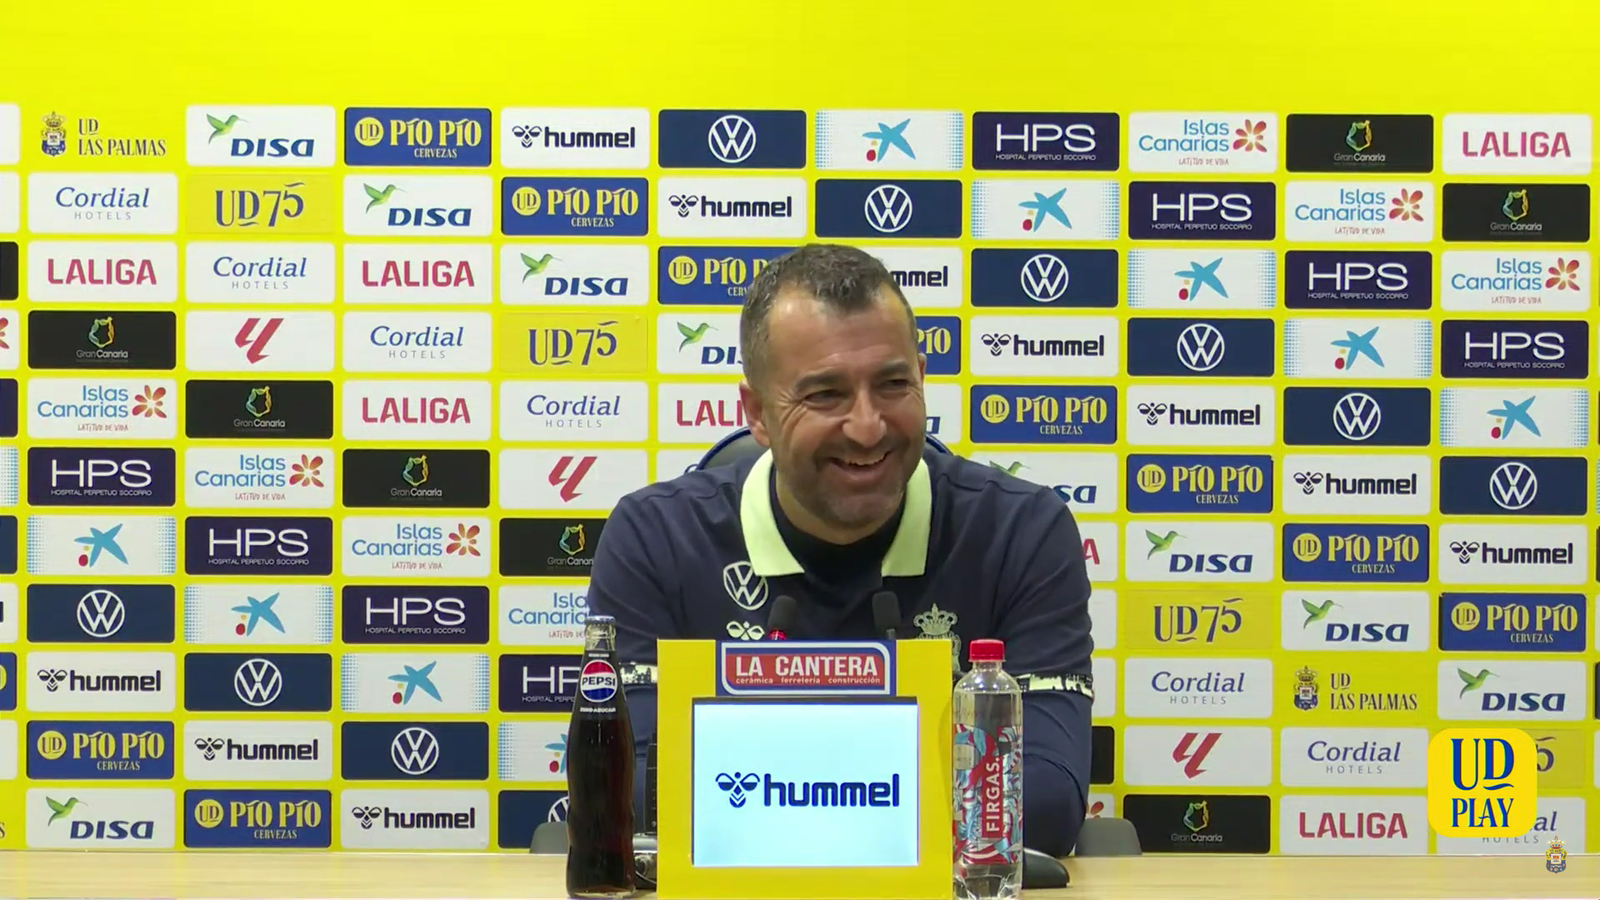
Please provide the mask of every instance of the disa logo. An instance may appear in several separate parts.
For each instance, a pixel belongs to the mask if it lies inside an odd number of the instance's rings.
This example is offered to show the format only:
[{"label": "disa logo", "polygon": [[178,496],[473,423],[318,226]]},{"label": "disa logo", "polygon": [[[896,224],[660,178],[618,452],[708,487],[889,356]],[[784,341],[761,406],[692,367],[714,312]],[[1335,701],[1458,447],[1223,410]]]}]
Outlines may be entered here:
[{"label": "disa logo", "polygon": [[1428,816],[1431,827],[1442,837],[1486,838],[1508,838],[1524,835],[1534,827],[1537,811],[1537,751],[1532,737],[1518,729],[1457,729],[1439,731],[1430,741],[1428,753]]}]

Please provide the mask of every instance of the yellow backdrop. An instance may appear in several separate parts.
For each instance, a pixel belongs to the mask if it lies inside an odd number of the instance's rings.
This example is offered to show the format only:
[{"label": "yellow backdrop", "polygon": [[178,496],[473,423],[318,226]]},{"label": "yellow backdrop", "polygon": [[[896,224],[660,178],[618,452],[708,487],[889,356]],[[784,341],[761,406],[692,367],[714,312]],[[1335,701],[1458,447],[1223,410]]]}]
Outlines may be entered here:
[{"label": "yellow backdrop", "polygon": [[[1438,123],[1447,112],[1596,113],[1600,71],[1595,65],[1600,20],[1591,3],[1536,0],[1520,3],[1404,3],[1360,10],[1240,0],[1202,5],[1174,0],[1133,4],[1007,4],[797,2],[536,4],[391,2],[334,4],[284,0],[264,6],[174,2],[138,12],[106,0],[82,0],[67,5],[10,2],[0,34],[0,102],[21,106],[21,163],[0,162],[0,174],[41,171],[37,147],[45,114],[97,117],[111,130],[166,139],[169,150],[162,159],[51,163],[56,171],[173,172],[186,182],[178,244],[199,238],[190,170],[184,165],[185,110],[190,104],[327,105],[342,113],[351,106],[482,107],[495,111],[495,165],[469,173],[500,178],[499,111],[512,106],[684,108],[771,109],[870,109],[959,110],[968,117],[978,110],[1068,110],[1119,112],[1125,133],[1130,112],[1172,110],[1263,110],[1275,114],[1279,133],[1292,113],[1425,113],[1434,116],[1436,164],[1431,174],[1414,176],[1439,188],[1455,178],[1441,171]],[[1436,729],[1439,653],[1292,653],[1282,648],[1280,627],[1293,610],[1281,580],[1189,591],[1180,583],[1155,586],[1185,592],[1185,606],[1237,598],[1243,627],[1220,640],[1179,647],[1154,637],[1150,614],[1168,599],[1146,596],[1152,587],[1122,584],[1120,560],[1097,588],[1116,594],[1114,620],[1095,623],[1103,644],[1096,672],[1115,672],[1096,711],[1096,724],[1160,726],[1176,760],[1188,732],[1190,755],[1212,731],[1235,737],[1245,728],[1269,728],[1272,753],[1278,754],[1285,727],[1337,725]],[[304,807],[273,806],[257,826],[331,828],[331,846],[362,846],[342,839],[350,806],[383,804],[385,791],[423,787],[451,791],[488,789],[490,817],[502,790],[540,791],[529,799],[549,805],[560,797],[560,779],[507,783],[492,764],[485,783],[346,782],[335,768],[329,781],[246,784],[188,783],[182,760],[193,746],[167,748],[178,759],[171,781],[32,781],[27,775],[27,719],[107,719],[108,715],[28,713],[19,689],[14,779],[0,782],[0,848],[22,848],[30,832],[84,791],[173,791],[129,796],[116,809],[171,803],[178,847],[185,846],[185,790],[240,788],[331,791],[333,803],[320,827]],[[1224,806],[1216,796],[1243,793],[1271,798],[1270,848],[1276,852],[1306,810],[1314,832],[1321,814],[1338,806],[1338,827],[1353,830],[1403,809],[1411,833],[1426,832],[1421,787],[1364,787],[1359,774],[1341,787],[1285,788],[1275,776],[1267,784],[1125,784],[1125,742],[1119,738],[1111,782],[1093,786],[1098,814],[1126,812],[1125,795],[1162,794],[1183,813],[1181,819],[1141,822],[1141,829],[1220,835],[1222,845],[1262,826],[1252,808]],[[1179,656],[1272,660],[1273,714],[1265,719],[1130,720],[1122,713],[1128,660]],[[1594,761],[1593,698],[1585,687],[1583,721],[1523,723],[1551,754],[1540,795],[1575,799],[1554,827],[1573,850],[1583,850],[1582,833],[1596,811],[1580,800],[1600,784]],[[1309,666],[1324,673],[1340,667],[1374,690],[1417,694],[1421,705],[1414,715],[1376,714],[1339,719],[1327,705],[1333,686],[1323,681],[1324,707],[1307,719],[1293,707],[1296,670]],[[963,439],[955,452],[1114,451],[1119,457],[1114,484],[1123,485],[1122,457],[1131,452],[1211,452],[1208,448],[1082,447],[1045,444],[977,447]],[[1583,652],[1548,655],[1480,653],[1461,658],[1496,661],[1556,660],[1584,666],[1586,687],[1595,663],[1593,603],[1587,600]],[[1123,505],[1111,514],[1084,513],[1080,521],[1118,533],[1122,558],[1146,549],[1126,541],[1128,522],[1193,523],[1194,515],[1129,518]],[[489,712],[440,715],[438,720],[490,722],[491,760],[504,756],[500,727],[506,720],[559,722],[563,716],[497,713],[490,688]],[[495,311],[499,346],[546,309],[495,304],[453,311]],[[1441,589],[1434,546],[1434,581],[1402,586],[1327,584],[1308,586],[1335,593],[1356,588],[1428,591],[1430,610]],[[343,652],[410,651],[407,647],[345,646],[336,627],[332,644],[298,649],[332,654],[336,667]],[[1445,850],[1429,835],[1422,843],[1357,840],[1365,853],[1399,846],[1428,852]],[[1329,519],[1288,516],[1277,503],[1272,513],[1244,517],[1281,531],[1286,522]],[[295,308],[336,312],[419,311],[417,307],[346,306],[343,298],[334,305]],[[562,650],[492,645],[441,649],[491,655]],[[315,441],[338,461],[349,444],[340,433],[337,402],[333,440]],[[489,508],[438,514],[497,521],[503,512],[491,496]],[[653,337],[655,314],[681,310],[637,307],[616,310],[623,318],[641,314]],[[537,377],[504,365],[491,375],[443,377],[497,380]],[[390,375],[326,374],[336,382],[336,402],[346,395],[349,381]],[[254,513],[334,516],[336,531],[348,513],[336,504],[333,510]],[[20,324],[32,308],[26,285],[10,316]],[[491,569],[488,577],[465,580],[497,591],[509,582]],[[641,452],[659,450],[652,411],[649,439],[627,445]],[[18,670],[4,674],[21,681],[31,647],[16,644]],[[183,302],[134,308],[177,308],[181,331],[186,311],[211,308]],[[1445,385],[1434,366],[1431,377],[1409,383],[1438,393]],[[32,510],[25,488],[11,513],[25,523]],[[960,241],[935,241],[968,252],[978,243],[966,227]],[[25,330],[16,374],[28,395]],[[373,716],[343,716],[337,697],[325,721],[372,720]],[[653,189],[650,238],[653,279],[655,245],[676,242],[656,237]],[[506,445],[497,430],[479,444],[497,455]],[[516,510],[518,516],[564,517],[566,509]],[[1339,852],[1335,841],[1295,844],[1312,852]],[[683,243],[787,244],[793,241],[729,239]],[[727,381],[727,376],[673,375],[670,382]],[[649,169],[607,174],[658,179],[653,152]],[[1281,440],[1255,450],[1281,461],[1285,448]],[[25,459],[30,444],[25,411],[17,445]],[[1356,795],[1353,805],[1317,805],[1334,794]],[[1592,536],[1596,520],[1592,501],[1579,521]],[[1273,175],[1280,198],[1290,176],[1280,164]],[[1436,503],[1424,520],[1436,535],[1442,520]],[[172,717],[180,740],[188,717],[180,704]],[[194,812],[189,831],[215,815],[204,806]],[[1126,402],[1129,376],[1107,379]],[[978,382],[963,365],[963,375],[940,380],[967,386]],[[1131,182],[1124,143],[1121,170],[1106,177]],[[1124,229],[1114,246],[1124,258],[1133,246]],[[335,164],[328,191],[353,171]],[[1593,571],[1581,587],[1556,589],[1594,595]],[[1585,434],[1585,448],[1566,452],[1592,458],[1593,438]],[[1436,265],[1444,246],[1436,231],[1430,248]],[[336,559],[333,587],[361,580],[340,574]],[[479,826],[496,847],[497,821]],[[1446,318],[1437,300],[1420,317]],[[1407,451],[1441,456],[1436,435],[1429,447]],[[1543,842],[1514,846],[1519,852],[1542,853]],[[1281,217],[1274,252],[1287,250]],[[95,795],[79,798],[94,822]],[[186,380],[181,349],[173,379]],[[619,238],[577,238],[600,244],[630,242]],[[134,583],[172,582],[158,577],[128,577]],[[179,470],[187,443],[178,429]],[[344,790],[376,791],[341,801]],[[482,242],[516,243],[496,232]],[[498,266],[497,285],[516,271]],[[167,651],[185,652],[181,633]],[[1230,824],[1220,818],[1226,808],[1241,819]],[[182,573],[183,537],[179,527],[177,555]],[[1190,174],[1141,177],[1194,180]],[[951,177],[977,178],[970,166]],[[663,381],[651,364],[646,380]],[[1027,246],[987,240],[982,246]],[[1274,391],[1287,385],[1279,368]],[[46,514],[81,512],[57,506]],[[1593,498],[1592,472],[1583,491]],[[14,579],[26,595],[26,575]],[[1186,843],[1205,850],[1203,837]]]}]

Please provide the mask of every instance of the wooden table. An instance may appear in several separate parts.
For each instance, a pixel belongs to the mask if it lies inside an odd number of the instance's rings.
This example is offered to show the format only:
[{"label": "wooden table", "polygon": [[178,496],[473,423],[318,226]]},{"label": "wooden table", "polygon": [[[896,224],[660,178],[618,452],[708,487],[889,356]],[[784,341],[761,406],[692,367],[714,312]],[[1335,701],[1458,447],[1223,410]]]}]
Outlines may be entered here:
[{"label": "wooden table", "polygon": [[[146,853],[19,851],[0,853],[0,898],[334,898],[564,898],[562,857],[494,854],[214,853]],[[1026,893],[1029,898],[1205,900],[1382,900],[1392,898],[1600,898],[1600,857],[1571,857],[1565,873],[1548,873],[1542,856],[1494,857],[1335,858],[1147,856],[1138,858],[1068,860],[1073,882],[1069,889]]]}]

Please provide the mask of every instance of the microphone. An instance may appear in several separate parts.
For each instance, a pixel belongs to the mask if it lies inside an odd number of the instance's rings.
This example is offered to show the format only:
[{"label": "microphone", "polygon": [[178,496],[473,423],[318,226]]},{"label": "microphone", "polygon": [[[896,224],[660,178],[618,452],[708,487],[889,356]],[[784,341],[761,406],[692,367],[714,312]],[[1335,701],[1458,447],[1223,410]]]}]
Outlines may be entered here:
[{"label": "microphone", "polygon": [[885,634],[890,642],[896,641],[896,633],[901,617],[897,596],[891,591],[879,591],[872,596],[871,603],[876,631],[880,634]]},{"label": "microphone", "polygon": [[786,631],[793,625],[796,616],[797,602],[793,597],[786,595],[780,595],[774,599],[768,618],[766,638],[770,640],[786,640]]}]

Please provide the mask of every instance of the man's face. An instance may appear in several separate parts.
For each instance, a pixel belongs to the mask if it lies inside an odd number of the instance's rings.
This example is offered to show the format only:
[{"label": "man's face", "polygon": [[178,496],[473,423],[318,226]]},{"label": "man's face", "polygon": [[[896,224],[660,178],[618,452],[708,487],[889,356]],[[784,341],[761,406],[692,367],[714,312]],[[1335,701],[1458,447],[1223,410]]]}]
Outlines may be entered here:
[{"label": "man's face", "polygon": [[771,448],[781,487],[822,527],[844,542],[865,535],[893,514],[921,457],[926,417],[923,383],[925,360],[918,352],[908,314],[897,297],[880,291],[876,302],[866,311],[847,315],[834,314],[803,292],[787,291],[778,296],[768,320],[767,370],[759,393],[746,383],[740,389],[756,441]]}]

